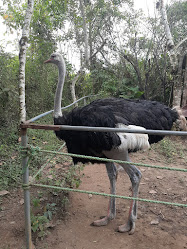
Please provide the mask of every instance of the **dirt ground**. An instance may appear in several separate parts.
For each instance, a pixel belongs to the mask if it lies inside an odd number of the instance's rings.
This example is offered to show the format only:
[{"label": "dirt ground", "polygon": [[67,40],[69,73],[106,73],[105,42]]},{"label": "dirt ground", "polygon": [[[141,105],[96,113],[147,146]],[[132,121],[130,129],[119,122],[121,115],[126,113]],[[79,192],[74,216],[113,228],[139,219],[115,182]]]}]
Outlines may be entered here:
[{"label": "dirt ground", "polygon": [[[99,196],[77,193],[70,193],[70,204],[65,217],[54,221],[54,227],[49,230],[49,234],[42,240],[36,240],[35,245],[37,249],[100,249],[118,249],[122,248],[135,249],[182,249],[187,248],[187,208],[154,204],[145,202],[139,202],[138,211],[138,216],[135,233],[132,236],[127,233],[120,233],[116,232],[116,228],[127,221],[130,204],[130,200],[117,199],[117,212],[116,219],[112,221],[105,227],[97,227],[89,226],[92,222],[107,213],[108,198]],[[140,186],[140,192],[139,197],[170,202],[187,203],[187,177],[186,173],[146,168],[141,168],[143,176]],[[23,197],[22,190],[18,189],[3,197],[0,215],[0,249],[25,249],[24,224],[24,215],[22,199]],[[109,182],[104,165],[87,165],[84,169],[84,176],[79,189],[109,193]],[[139,152],[131,155],[132,162],[140,162],[155,165],[183,168],[187,168],[186,154],[184,157],[178,156],[169,162],[159,151],[153,149],[147,152]],[[130,186],[130,182],[127,175],[123,172],[119,172],[117,186],[117,195],[131,196]],[[184,146],[185,141],[181,141]]]}]

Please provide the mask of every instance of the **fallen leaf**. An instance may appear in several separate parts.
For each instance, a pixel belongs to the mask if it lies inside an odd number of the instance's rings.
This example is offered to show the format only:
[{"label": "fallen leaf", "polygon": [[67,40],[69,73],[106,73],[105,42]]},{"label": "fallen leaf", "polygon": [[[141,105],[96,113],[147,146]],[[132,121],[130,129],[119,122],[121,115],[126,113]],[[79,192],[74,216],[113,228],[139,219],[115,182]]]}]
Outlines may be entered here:
[{"label": "fallen leaf", "polygon": [[152,194],[157,194],[157,191],[153,190],[150,190],[149,193]]},{"label": "fallen leaf", "polygon": [[30,176],[29,177],[29,181],[34,181],[36,179],[34,177]]},{"label": "fallen leaf", "polygon": [[62,166],[58,164],[56,164],[55,167],[55,169],[59,169],[63,167]]},{"label": "fallen leaf", "polygon": [[1,190],[3,191],[0,191],[0,196],[4,196],[8,194],[9,194],[11,193],[5,190]]},{"label": "fallen leaf", "polygon": [[153,225],[158,225],[159,223],[159,219],[154,219],[156,220],[152,220],[150,224]]},{"label": "fallen leaf", "polygon": [[148,181],[151,179],[147,178],[143,178]]},{"label": "fallen leaf", "polygon": [[66,166],[70,166],[72,164],[69,162],[64,162],[63,165]]},{"label": "fallen leaf", "polygon": [[162,180],[163,178],[163,176],[156,176],[156,178]]},{"label": "fallen leaf", "polygon": [[31,249],[36,249],[36,248],[32,241],[31,242]]},{"label": "fallen leaf", "polygon": [[54,228],[55,226],[55,224],[54,224],[50,222],[50,224],[49,222],[46,226],[46,228]]},{"label": "fallen leaf", "polygon": [[53,176],[52,175],[48,175],[47,178],[52,179],[53,179]]},{"label": "fallen leaf", "polygon": [[24,199],[21,199],[20,202],[21,205],[25,204],[24,203]]}]

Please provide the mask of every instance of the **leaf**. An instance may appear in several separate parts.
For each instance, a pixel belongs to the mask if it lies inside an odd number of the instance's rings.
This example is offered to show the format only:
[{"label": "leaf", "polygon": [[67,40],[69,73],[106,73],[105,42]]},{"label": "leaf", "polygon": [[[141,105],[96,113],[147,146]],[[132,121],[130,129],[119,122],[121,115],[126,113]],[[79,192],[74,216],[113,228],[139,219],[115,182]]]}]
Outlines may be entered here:
[{"label": "leaf", "polygon": [[8,88],[4,88],[3,87],[2,92],[9,92],[11,90]]},{"label": "leaf", "polygon": [[9,194],[11,193],[5,190],[1,190],[3,191],[0,191],[0,196],[4,196],[8,194]]},{"label": "leaf", "polygon": [[8,19],[9,15],[7,14],[6,14],[3,16],[4,20]]},{"label": "leaf", "polygon": [[48,175],[47,178],[52,179],[53,179],[53,176],[52,175]]},{"label": "leaf", "polygon": [[152,194],[157,194],[157,191],[153,190],[150,190],[149,193]]},{"label": "leaf", "polygon": [[155,178],[162,180],[163,178],[163,176],[158,176]]},{"label": "leaf", "polygon": [[59,169],[63,167],[59,164],[56,164],[55,167],[55,169]]},{"label": "leaf", "polygon": [[159,219],[158,218],[154,220],[152,220],[150,224],[153,225],[158,225],[159,223]]},{"label": "leaf", "polygon": [[52,220],[52,212],[50,211],[48,211],[48,216],[49,220]]},{"label": "leaf", "polygon": [[38,222],[34,222],[36,223],[33,223],[31,227],[33,232],[36,232],[37,231],[39,226],[38,227]]},{"label": "leaf", "polygon": [[53,228],[57,225],[51,223],[51,222],[47,224],[46,227],[47,228]]},{"label": "leaf", "polygon": [[20,201],[20,204],[23,205],[24,204],[24,200],[23,197]]}]

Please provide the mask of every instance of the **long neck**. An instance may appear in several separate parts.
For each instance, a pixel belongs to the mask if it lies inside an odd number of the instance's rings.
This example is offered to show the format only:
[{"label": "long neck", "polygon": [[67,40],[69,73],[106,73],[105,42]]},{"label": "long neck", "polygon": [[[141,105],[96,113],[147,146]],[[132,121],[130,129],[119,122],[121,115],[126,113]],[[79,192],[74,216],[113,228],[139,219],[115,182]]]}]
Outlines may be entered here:
[{"label": "long neck", "polygon": [[58,77],[58,84],[56,90],[54,104],[54,117],[57,118],[60,116],[62,116],[61,105],[62,95],[64,83],[66,70],[65,63],[63,59],[58,65],[59,74]]}]

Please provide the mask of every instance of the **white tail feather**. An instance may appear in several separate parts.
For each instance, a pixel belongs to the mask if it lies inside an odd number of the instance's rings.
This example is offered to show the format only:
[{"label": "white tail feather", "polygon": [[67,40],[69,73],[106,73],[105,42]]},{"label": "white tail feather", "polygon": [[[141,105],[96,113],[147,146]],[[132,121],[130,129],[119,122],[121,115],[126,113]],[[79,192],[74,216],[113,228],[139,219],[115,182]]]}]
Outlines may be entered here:
[{"label": "white tail feather", "polygon": [[[150,145],[148,140],[148,136],[147,134],[129,133],[118,133],[119,136],[121,140],[121,145],[117,148],[120,150],[128,150],[133,151],[142,150],[146,150],[150,148]],[[145,130],[145,128],[139,126],[131,125],[128,126],[123,124],[118,124],[118,128],[134,129],[141,130]]]}]

